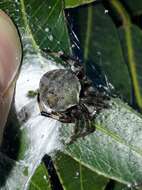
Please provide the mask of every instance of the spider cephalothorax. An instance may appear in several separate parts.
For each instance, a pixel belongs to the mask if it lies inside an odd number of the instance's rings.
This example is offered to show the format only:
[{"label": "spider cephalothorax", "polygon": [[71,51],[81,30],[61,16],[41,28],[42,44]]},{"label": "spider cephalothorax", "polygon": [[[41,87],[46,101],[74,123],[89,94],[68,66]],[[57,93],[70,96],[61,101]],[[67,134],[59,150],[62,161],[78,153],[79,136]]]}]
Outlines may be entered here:
[{"label": "spider cephalothorax", "polygon": [[[106,107],[105,100],[107,96],[102,93],[100,93],[97,89],[93,87],[92,83],[86,76],[84,72],[83,67],[79,62],[74,59],[54,52],[54,56],[58,56],[62,58],[66,62],[70,64],[70,68],[66,69],[59,69],[53,70],[48,72],[43,75],[40,81],[39,89],[38,98],[39,107],[41,112],[41,115],[55,119],[65,123],[75,123],[75,130],[74,135],[70,138],[72,143],[77,137],[84,136],[91,132],[92,132],[96,129],[91,126],[91,121],[102,108]],[[83,123],[81,126],[81,121]]]}]

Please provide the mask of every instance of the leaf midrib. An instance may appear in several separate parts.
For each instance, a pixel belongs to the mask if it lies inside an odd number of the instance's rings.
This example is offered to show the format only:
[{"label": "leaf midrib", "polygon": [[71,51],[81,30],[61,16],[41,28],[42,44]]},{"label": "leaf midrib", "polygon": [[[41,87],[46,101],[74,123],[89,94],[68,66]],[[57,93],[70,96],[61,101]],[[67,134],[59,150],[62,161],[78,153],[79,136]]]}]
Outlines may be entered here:
[{"label": "leaf midrib", "polygon": [[84,53],[84,60],[87,60],[89,52],[89,45],[91,37],[91,33],[92,23],[93,16],[92,18],[93,11],[92,10],[92,6],[89,6],[87,10],[88,10],[87,17],[87,25],[86,36],[85,40]]},{"label": "leaf midrib", "polygon": [[26,10],[24,0],[20,0],[21,4],[20,2],[21,6],[21,10],[24,23],[24,24],[26,28],[27,33],[28,33],[31,38],[32,43],[35,50],[37,50],[38,53],[39,51],[39,47],[36,42],[32,34],[32,32],[29,26],[29,24],[26,14]]},{"label": "leaf midrib", "polygon": [[105,177],[106,178],[110,178],[114,180],[127,185],[128,183],[129,185],[129,182],[124,180],[122,180],[122,178],[112,176],[108,175],[104,172],[102,172],[99,170],[95,168],[90,166],[90,165],[85,163],[85,162],[80,160],[79,158],[75,157],[73,157],[73,156],[70,152],[66,150],[64,153],[65,154],[70,157],[77,162],[91,171],[96,173],[100,175]]},{"label": "leaf midrib", "polygon": [[119,143],[127,147],[136,153],[140,155],[138,156],[141,156],[142,158],[142,150],[141,150],[138,148],[134,146],[127,143],[126,142],[126,141],[121,138],[121,137],[114,133],[110,131],[106,128],[101,126],[102,125],[96,125],[96,129],[99,131],[103,132],[104,134],[109,136],[110,137],[118,143]]},{"label": "leaf midrib", "polygon": [[[95,125],[96,129],[96,131],[99,131],[106,135],[110,137],[115,141],[118,143],[123,144],[121,145],[125,146],[131,150],[136,153],[141,157],[142,157],[142,151],[139,149],[125,142],[125,140],[124,140],[119,136],[113,132],[110,131],[106,128],[100,125]],[[84,162],[85,161],[82,161],[78,158],[77,157],[73,157],[73,156],[66,148],[65,154],[66,154],[71,157],[73,158],[71,159],[73,159],[80,163],[84,166],[91,170],[92,171],[93,171],[108,178],[109,176],[110,178],[110,175],[105,175],[107,174],[103,172],[99,172],[101,171],[97,169],[92,166],[92,167]],[[111,176],[112,180],[113,179],[122,183],[127,184],[130,182],[126,181],[125,181],[118,177]],[[90,148],[89,146],[88,149]]]}]

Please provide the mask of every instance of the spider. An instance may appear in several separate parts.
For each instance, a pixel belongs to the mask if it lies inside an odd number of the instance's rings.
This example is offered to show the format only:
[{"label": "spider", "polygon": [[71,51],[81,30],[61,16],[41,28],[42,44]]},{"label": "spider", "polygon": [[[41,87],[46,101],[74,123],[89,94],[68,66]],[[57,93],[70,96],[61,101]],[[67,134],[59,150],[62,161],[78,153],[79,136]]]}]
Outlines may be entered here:
[{"label": "spider", "polygon": [[75,123],[74,133],[71,137],[70,143],[72,143],[79,137],[83,137],[90,133],[94,132],[95,128],[96,127],[92,127],[91,122],[95,117],[102,109],[107,107],[106,99],[108,99],[107,95],[101,92],[96,88],[94,88],[91,80],[86,76],[84,71],[83,66],[79,61],[69,56],[62,54],[61,52],[57,53],[49,51],[47,52],[51,55],[62,59],[69,67],[64,69],[60,69],[52,70],[48,72],[43,75],[40,81],[39,88],[38,97],[37,99],[40,110],[41,116],[49,117],[64,123]]}]

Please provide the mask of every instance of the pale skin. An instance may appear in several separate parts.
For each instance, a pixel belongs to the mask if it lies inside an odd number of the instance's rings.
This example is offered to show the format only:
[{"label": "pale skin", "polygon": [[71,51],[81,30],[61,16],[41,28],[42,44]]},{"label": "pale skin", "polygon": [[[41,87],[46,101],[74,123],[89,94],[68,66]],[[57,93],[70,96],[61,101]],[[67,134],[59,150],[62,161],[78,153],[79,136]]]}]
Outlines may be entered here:
[{"label": "pale skin", "polygon": [[18,73],[20,66],[22,54],[22,50],[19,35],[15,26],[10,18],[1,10],[0,11],[0,145],[1,145],[5,123],[6,123],[9,111],[13,97],[15,85],[18,74]]}]

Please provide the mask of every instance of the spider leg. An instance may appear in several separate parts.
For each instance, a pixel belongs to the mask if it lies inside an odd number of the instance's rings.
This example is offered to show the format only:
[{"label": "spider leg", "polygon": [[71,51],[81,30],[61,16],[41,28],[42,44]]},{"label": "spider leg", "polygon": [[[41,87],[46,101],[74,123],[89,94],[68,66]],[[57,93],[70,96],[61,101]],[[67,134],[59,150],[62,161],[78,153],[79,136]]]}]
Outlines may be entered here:
[{"label": "spider leg", "polygon": [[90,133],[94,131],[95,129],[96,128],[92,127],[90,115],[88,112],[88,110],[84,104],[82,104],[80,105],[82,110],[82,114],[83,122],[84,122],[83,129],[80,134],[81,137],[85,136]]},{"label": "spider leg", "polygon": [[74,58],[74,57],[69,55],[65,55],[62,51],[56,52],[54,52],[49,49],[42,49],[43,52],[55,57],[60,58],[64,61],[67,62],[72,62],[70,61],[74,62],[78,62],[76,63],[80,64],[78,59]]},{"label": "spider leg", "polygon": [[40,96],[38,92],[37,99],[37,100],[39,108],[41,115],[47,117],[57,120],[61,122],[68,123],[70,123],[71,118],[67,117],[66,117],[62,114],[55,112],[47,112],[44,107],[43,103],[40,101]]},{"label": "spider leg", "polygon": [[48,54],[49,55],[62,59],[65,63],[69,64],[69,67],[70,65],[72,71],[81,79],[84,77],[84,71],[83,66],[80,62],[79,59],[78,59],[74,57],[69,55],[65,55],[64,53],[59,51],[60,52],[52,52],[51,50],[47,49],[43,49],[43,52]]},{"label": "spider leg", "polygon": [[77,139],[82,137],[83,138],[87,135],[93,132],[94,132],[94,128],[93,131],[91,130],[92,131],[88,130],[84,132],[81,132],[84,130],[77,130],[77,134],[73,134],[70,138],[70,141],[66,144],[69,145],[75,142]]},{"label": "spider leg", "polygon": [[82,119],[76,120],[75,126],[74,128],[74,132],[72,136],[71,135],[69,143],[66,143],[69,145],[75,142],[78,138],[82,137],[83,138],[89,134],[95,131],[95,129],[93,126],[92,128],[91,121],[87,119],[86,121],[86,117],[84,113],[82,116]]},{"label": "spider leg", "polygon": [[69,142],[65,143],[68,145],[69,145],[75,142],[79,136],[80,132],[80,120],[76,120],[75,123],[73,134],[71,136]]},{"label": "spider leg", "polygon": [[40,112],[42,116],[49,117],[56,120],[60,121],[60,117],[52,113],[49,113],[47,112],[42,111]]},{"label": "spider leg", "polygon": [[38,92],[37,99],[38,104],[40,111],[41,115],[43,116],[52,118],[56,120],[59,120],[60,117],[56,114],[54,114],[51,112],[52,113],[45,111],[45,109],[43,104],[40,100],[40,96]]},{"label": "spider leg", "polygon": [[69,117],[64,117],[64,114],[63,116],[60,114],[56,112],[51,112],[51,113],[43,111],[41,111],[41,115],[46,117],[50,117],[51,118],[59,121],[65,123],[71,123],[71,118]]}]

